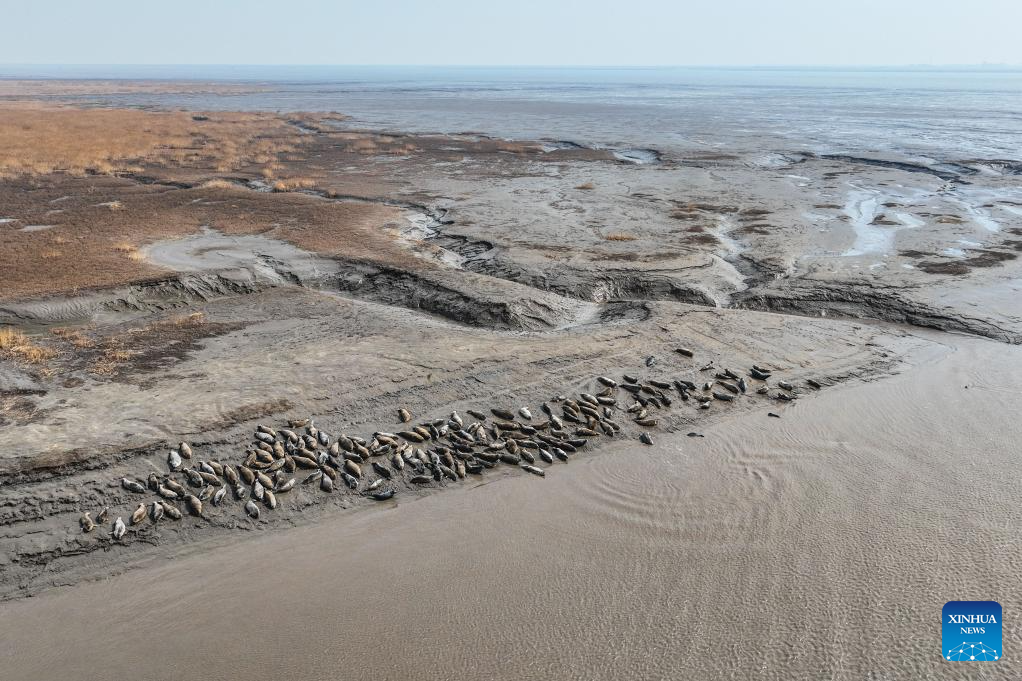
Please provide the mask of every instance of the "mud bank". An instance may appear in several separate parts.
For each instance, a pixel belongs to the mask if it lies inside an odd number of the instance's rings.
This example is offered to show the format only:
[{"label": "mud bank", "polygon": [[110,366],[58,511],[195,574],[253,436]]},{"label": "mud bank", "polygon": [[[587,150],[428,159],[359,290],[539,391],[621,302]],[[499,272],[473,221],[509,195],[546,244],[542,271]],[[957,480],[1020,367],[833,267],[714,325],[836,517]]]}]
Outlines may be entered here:
[{"label": "mud bank", "polygon": [[[1021,408],[1002,387],[1022,379],[1017,348],[936,335],[936,341],[906,355],[910,367],[894,378],[831,388],[781,410],[777,420],[758,410],[717,419],[700,427],[703,438],[661,436],[654,447],[641,450],[622,442],[543,480],[517,476],[387,506],[337,514],[302,527],[238,539],[195,540],[185,555],[100,581],[0,606],[0,631],[11,646],[7,669],[19,679],[49,679],[82,664],[110,679],[199,674],[213,679],[269,673],[284,679],[334,678],[339,668],[355,678],[380,679],[406,674],[421,678],[520,678],[565,673],[611,679],[630,674],[653,679],[680,673],[722,678],[738,674],[788,679],[792,673],[842,679],[878,674],[894,679],[943,674],[933,614],[948,597],[997,599],[1008,613],[1021,606],[1011,588],[1019,543],[1013,489],[1018,463],[1009,444],[987,438],[1003,410]],[[267,661],[249,655],[251,637],[262,637],[265,611],[272,610],[282,633],[264,640]],[[344,629],[345,645],[328,647],[300,633],[310,626]],[[960,669],[965,678],[1013,678],[1008,664]],[[94,645],[95,621],[123,646],[116,656]],[[733,649],[726,657],[690,653],[708,641],[726,641]],[[1000,523],[977,518],[966,499],[981,495]],[[139,616],[176,623],[157,638],[138,624]],[[365,665],[364,650],[377,647],[385,639],[392,653]],[[902,653],[892,657],[879,643],[900,635]],[[961,476],[962,463],[983,468],[981,476]],[[180,655],[180,649],[211,651],[209,655]],[[112,547],[118,555],[138,548]],[[536,644],[537,622],[545,633]],[[508,647],[524,652],[507,658]]]}]

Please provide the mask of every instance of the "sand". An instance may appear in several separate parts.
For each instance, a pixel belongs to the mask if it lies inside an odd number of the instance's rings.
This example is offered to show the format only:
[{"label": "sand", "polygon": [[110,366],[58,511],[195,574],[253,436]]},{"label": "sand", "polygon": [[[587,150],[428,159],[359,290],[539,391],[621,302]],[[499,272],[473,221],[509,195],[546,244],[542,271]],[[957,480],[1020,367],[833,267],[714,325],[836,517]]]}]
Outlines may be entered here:
[{"label": "sand", "polygon": [[1016,480],[1022,472],[1015,445],[996,433],[1000,418],[1021,408],[1022,350],[986,341],[947,336],[917,352],[900,376],[828,390],[768,418],[763,409],[705,427],[703,439],[661,435],[652,449],[618,444],[542,480],[519,476],[382,508],[354,511],[311,526],[227,544],[94,583],[0,606],[0,629],[11,679],[53,679],[72,673],[83,679],[183,678],[371,679],[674,678],[1015,678],[1018,670],[1009,653],[1000,665],[953,665],[940,657],[940,609],[947,599],[997,599],[1005,609],[1005,650],[1018,646],[1016,566],[1021,558]]}]

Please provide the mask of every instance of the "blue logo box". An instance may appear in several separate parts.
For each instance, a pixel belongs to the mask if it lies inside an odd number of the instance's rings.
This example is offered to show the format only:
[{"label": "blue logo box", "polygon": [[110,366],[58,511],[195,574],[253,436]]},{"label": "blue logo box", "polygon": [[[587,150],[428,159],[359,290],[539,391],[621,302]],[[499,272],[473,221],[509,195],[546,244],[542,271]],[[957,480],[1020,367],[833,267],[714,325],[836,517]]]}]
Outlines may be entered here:
[{"label": "blue logo box", "polygon": [[1002,643],[1002,609],[1000,604],[994,601],[949,601],[944,606],[942,612],[942,655],[946,661],[997,661],[1003,656]]}]

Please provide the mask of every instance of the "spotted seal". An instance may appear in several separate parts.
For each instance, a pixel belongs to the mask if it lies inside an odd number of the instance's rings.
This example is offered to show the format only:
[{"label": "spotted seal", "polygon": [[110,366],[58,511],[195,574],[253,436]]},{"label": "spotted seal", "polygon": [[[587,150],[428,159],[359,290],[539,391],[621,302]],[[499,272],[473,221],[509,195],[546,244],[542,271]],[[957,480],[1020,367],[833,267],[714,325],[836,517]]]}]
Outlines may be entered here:
[{"label": "spotted seal", "polygon": [[528,472],[541,477],[545,477],[545,470],[534,465],[527,463],[521,463],[520,465],[522,469]]},{"label": "spotted seal", "polygon": [[157,493],[163,498],[168,499],[175,500],[179,498],[178,492],[162,485],[157,489]]},{"label": "spotted seal", "polygon": [[182,517],[180,510],[173,504],[166,502],[159,502],[167,516],[175,520],[180,520]]},{"label": "spotted seal", "polygon": [[131,492],[142,494],[146,493],[146,486],[134,480],[131,480],[125,477],[121,479],[121,486],[125,489]]},{"label": "spotted seal", "polygon": [[146,516],[147,512],[145,504],[140,503],[136,509],[130,517],[130,521],[133,526],[141,522]]},{"label": "spotted seal", "polygon": [[187,507],[190,513],[195,516],[201,517],[203,508],[202,501],[193,495],[188,495],[186,498]]},{"label": "spotted seal", "polygon": [[118,517],[114,522],[111,534],[114,540],[120,540],[125,534],[127,529],[121,517]]},{"label": "spotted seal", "polygon": [[176,471],[180,470],[183,464],[182,458],[177,450],[170,450],[167,461],[168,461],[168,466],[171,471]]}]

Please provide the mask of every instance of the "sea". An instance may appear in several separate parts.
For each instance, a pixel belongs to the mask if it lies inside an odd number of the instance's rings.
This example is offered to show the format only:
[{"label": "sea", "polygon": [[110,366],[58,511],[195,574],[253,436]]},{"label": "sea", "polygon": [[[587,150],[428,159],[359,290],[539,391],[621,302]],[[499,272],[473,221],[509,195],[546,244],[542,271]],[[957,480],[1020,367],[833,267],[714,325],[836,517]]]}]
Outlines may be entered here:
[{"label": "sea", "polygon": [[511,139],[554,139],[591,145],[650,147],[687,153],[797,152],[874,154],[916,162],[948,162],[977,159],[1018,161],[1022,153],[1022,68],[996,66],[851,68],[759,67],[474,67],[376,66],[64,66],[0,65],[0,79],[106,79],[218,82],[242,85],[226,93],[186,92],[80,95],[85,104],[219,110],[336,111],[348,115],[350,127],[420,132],[475,132]]}]

